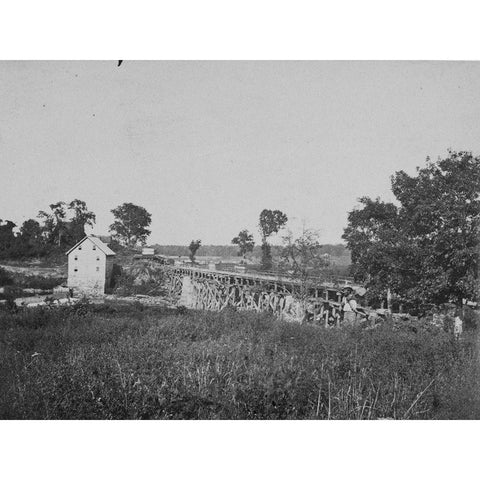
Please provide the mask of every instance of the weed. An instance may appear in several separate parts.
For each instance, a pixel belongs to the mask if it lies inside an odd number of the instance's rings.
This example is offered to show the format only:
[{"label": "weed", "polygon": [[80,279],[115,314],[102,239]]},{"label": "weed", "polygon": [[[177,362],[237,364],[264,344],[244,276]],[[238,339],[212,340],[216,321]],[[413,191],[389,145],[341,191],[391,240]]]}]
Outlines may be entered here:
[{"label": "weed", "polygon": [[249,312],[189,312],[115,304],[97,305],[82,302],[71,307],[21,309],[17,312],[0,312],[0,418],[113,419],[365,419],[388,418],[426,419],[435,418],[480,418],[480,409],[477,401],[478,379],[477,343],[473,331],[459,341],[442,331],[398,331],[388,324],[372,330],[350,329],[323,329],[313,326],[281,322],[268,315]]}]

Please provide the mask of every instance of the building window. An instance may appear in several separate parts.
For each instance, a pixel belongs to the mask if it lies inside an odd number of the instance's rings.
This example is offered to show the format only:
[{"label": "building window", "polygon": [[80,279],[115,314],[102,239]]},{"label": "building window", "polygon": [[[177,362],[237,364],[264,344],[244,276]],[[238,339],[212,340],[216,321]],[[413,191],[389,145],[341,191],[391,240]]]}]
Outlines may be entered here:
[{"label": "building window", "polygon": [[82,250],[82,247],[80,246],[79,245],[78,250]]},{"label": "building window", "polygon": [[77,272],[79,270],[76,268],[75,267],[74,272]]},{"label": "building window", "polygon": [[96,271],[98,272],[99,271],[99,267],[96,267]]},{"label": "building window", "polygon": [[96,260],[99,261],[100,259],[100,257],[97,257]]},{"label": "building window", "polygon": [[94,250],[96,250],[96,246],[94,244],[93,249]]},{"label": "building window", "polygon": [[77,261],[78,259],[77,255],[76,257],[75,255],[74,260]]}]

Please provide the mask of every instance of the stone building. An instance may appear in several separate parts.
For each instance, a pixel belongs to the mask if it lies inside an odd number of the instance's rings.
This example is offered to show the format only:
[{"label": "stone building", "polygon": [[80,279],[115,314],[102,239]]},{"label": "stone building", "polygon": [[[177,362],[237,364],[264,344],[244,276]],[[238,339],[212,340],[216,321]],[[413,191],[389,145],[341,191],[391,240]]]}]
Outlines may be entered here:
[{"label": "stone building", "polygon": [[101,295],[105,293],[105,289],[109,287],[112,279],[113,265],[115,254],[108,246],[97,237],[91,235],[85,237],[67,252],[68,260],[68,288],[73,289],[75,294]]}]

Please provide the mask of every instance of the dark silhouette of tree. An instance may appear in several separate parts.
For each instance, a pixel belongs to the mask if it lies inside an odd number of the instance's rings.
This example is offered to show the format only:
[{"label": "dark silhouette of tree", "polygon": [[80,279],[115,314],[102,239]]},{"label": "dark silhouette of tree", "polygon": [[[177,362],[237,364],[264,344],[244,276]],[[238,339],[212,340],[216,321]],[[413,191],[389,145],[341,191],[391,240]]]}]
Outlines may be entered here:
[{"label": "dark silhouette of tree", "polygon": [[268,238],[273,234],[278,232],[286,223],[288,220],[287,215],[278,210],[271,210],[265,209],[260,213],[259,222],[259,228],[262,240],[262,265],[263,269],[268,270],[272,268],[272,262],[271,247],[268,242]]},{"label": "dark silhouette of tree", "polygon": [[400,299],[417,303],[439,303],[449,301],[461,302],[463,298],[478,299],[478,254],[480,246],[480,157],[473,157],[471,153],[449,151],[448,157],[433,163],[428,157],[425,168],[417,168],[416,176],[411,176],[403,171],[396,172],[392,177],[392,190],[400,206],[366,198],[359,199],[364,208],[354,210],[349,213],[348,224],[343,236],[352,254],[353,272],[357,278],[366,282],[371,294],[384,295],[388,288]]},{"label": "dark silhouette of tree", "polygon": [[12,277],[9,272],[4,269],[5,268],[0,267],[0,287],[2,287],[8,285],[12,285],[14,282]]},{"label": "dark silhouette of tree", "polygon": [[29,219],[24,222],[21,227],[18,239],[20,246],[23,255],[28,256],[43,255],[45,244],[41,225],[35,219]]},{"label": "dark silhouette of tree", "polygon": [[68,208],[74,215],[69,225],[69,229],[70,243],[74,245],[85,236],[85,225],[93,226],[96,220],[96,216],[93,212],[89,211],[85,202],[79,199],[75,199],[69,203]]},{"label": "dark silhouette of tree", "polygon": [[85,236],[84,226],[88,225],[92,226],[95,221],[95,214],[88,210],[86,203],[78,198],[67,204],[62,201],[50,204],[50,211],[39,211],[37,218],[43,219],[42,224],[33,219],[25,220],[16,235],[13,231],[15,224],[9,221],[4,225],[0,225],[0,257],[5,258],[17,258],[48,255],[54,253],[59,253],[72,246]]},{"label": "dark silhouette of tree", "polygon": [[243,263],[245,260],[246,254],[252,251],[254,247],[255,243],[252,235],[246,229],[239,232],[237,236],[233,238],[231,243],[239,246],[239,255],[243,257]]},{"label": "dark silhouette of tree", "polygon": [[139,243],[144,246],[147,238],[151,232],[147,229],[151,222],[151,215],[145,208],[129,203],[124,203],[111,211],[116,219],[109,229],[115,240],[128,247],[133,248]]},{"label": "dark silhouette of tree", "polygon": [[16,224],[10,220],[6,220],[4,224],[0,218],[0,258],[7,258],[15,246],[15,241],[16,239],[13,230],[16,226]]},{"label": "dark silhouette of tree", "polygon": [[201,245],[201,240],[195,240],[197,241],[192,240],[189,246],[189,250],[190,252],[189,257],[192,263],[193,262],[194,264],[196,254]]},{"label": "dark silhouette of tree", "polygon": [[[48,244],[64,247],[72,246],[85,236],[85,225],[93,226],[95,222],[95,214],[88,210],[86,203],[80,199],[75,199],[68,204],[62,201],[49,205],[51,212],[40,211],[36,217],[43,219],[43,236]],[[69,211],[71,212],[70,219],[67,219]]]},{"label": "dark silhouette of tree", "polygon": [[51,212],[39,211],[37,217],[44,220],[44,230],[47,241],[53,245],[54,244],[60,247],[67,231],[66,222],[66,217],[67,215],[65,202],[61,201],[50,205],[49,205]]}]

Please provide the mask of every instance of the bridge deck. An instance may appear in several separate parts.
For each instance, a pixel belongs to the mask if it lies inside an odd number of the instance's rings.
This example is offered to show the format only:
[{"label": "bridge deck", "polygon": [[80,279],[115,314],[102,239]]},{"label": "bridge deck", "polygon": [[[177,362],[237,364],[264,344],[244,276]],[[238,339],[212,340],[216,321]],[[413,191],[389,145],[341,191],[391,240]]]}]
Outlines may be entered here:
[{"label": "bridge deck", "polygon": [[[182,301],[184,305],[193,308],[220,310],[226,306],[231,305],[238,309],[268,310],[280,315],[292,315],[292,309],[304,308],[300,302],[302,298],[308,302],[310,311],[315,316],[319,316],[326,321],[331,317],[337,318],[345,293],[344,289],[347,285],[355,288],[356,286],[348,282],[329,282],[319,277],[309,277],[305,280],[292,276],[279,274],[206,269],[192,266],[166,265],[166,273],[169,279],[169,295]],[[190,277],[192,282],[185,283],[185,277]]]},{"label": "bridge deck", "polygon": [[[305,282],[294,276],[266,273],[256,273],[250,272],[246,273],[233,271],[211,270],[202,268],[187,266],[170,266],[169,268],[180,272],[191,273],[197,273],[203,276],[212,276],[234,277],[261,282],[267,282],[294,285],[301,285]],[[348,286],[352,287],[357,287],[361,286],[341,278],[334,282],[325,281],[325,278],[310,276],[306,281],[310,283],[312,288],[326,288],[339,291]]]}]

